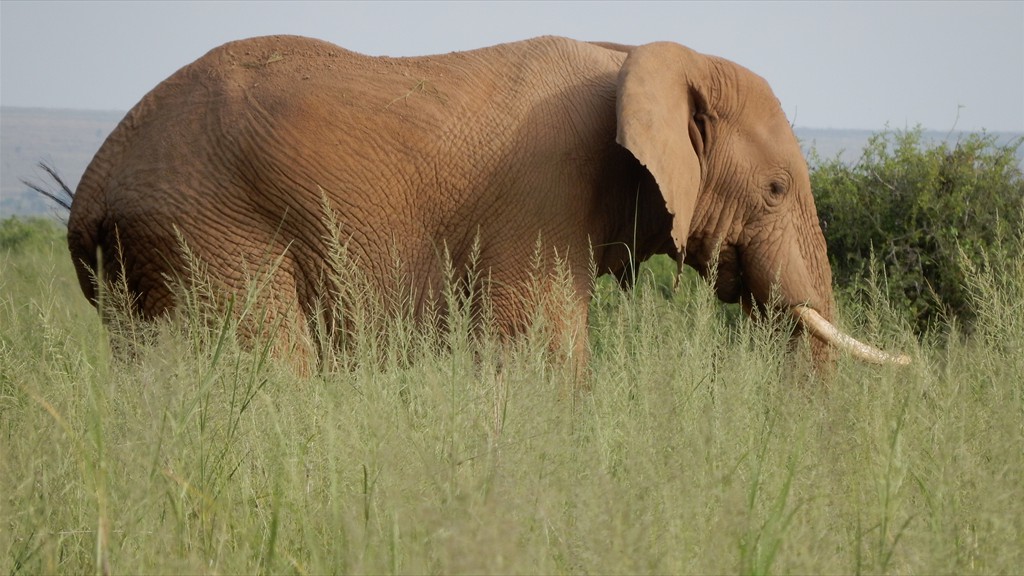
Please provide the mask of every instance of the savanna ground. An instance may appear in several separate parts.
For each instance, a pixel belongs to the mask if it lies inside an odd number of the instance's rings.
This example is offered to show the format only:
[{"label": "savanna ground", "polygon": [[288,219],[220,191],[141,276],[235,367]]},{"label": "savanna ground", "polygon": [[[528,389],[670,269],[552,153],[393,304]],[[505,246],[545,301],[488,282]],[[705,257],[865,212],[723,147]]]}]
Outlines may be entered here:
[{"label": "savanna ground", "polygon": [[[688,277],[673,291],[668,261],[648,266],[631,293],[602,281],[593,306],[591,391],[573,395],[569,371],[549,357],[543,326],[510,350],[471,332],[458,314],[438,345],[399,325],[386,353],[359,345],[345,368],[300,378],[285,360],[237,344],[231,322],[183,320],[165,324],[133,344],[131,329],[112,339],[80,291],[61,234],[54,225],[7,222],[0,260],[0,573],[69,573],[1019,573],[1024,554],[1024,255],[994,269],[966,261],[971,296],[981,321],[968,337],[949,326],[918,337],[869,280],[866,298],[840,300],[841,326],[873,343],[912,354],[910,367],[870,367],[841,356],[833,373],[813,376],[779,333],[722,307],[704,284]],[[131,349],[125,360],[111,346]]]}]

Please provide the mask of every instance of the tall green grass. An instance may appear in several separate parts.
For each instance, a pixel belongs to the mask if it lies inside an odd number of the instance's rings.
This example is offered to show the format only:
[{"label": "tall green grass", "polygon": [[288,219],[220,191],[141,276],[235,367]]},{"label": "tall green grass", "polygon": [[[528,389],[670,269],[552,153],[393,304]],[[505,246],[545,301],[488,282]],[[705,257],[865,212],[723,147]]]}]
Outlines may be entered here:
[{"label": "tall green grass", "polygon": [[438,345],[400,319],[383,355],[364,338],[348,361],[303,377],[260,342],[238,345],[237,324],[227,316],[161,323],[133,342],[131,354],[112,354],[107,330],[81,294],[59,233],[52,231],[0,251],[0,573],[753,573],[1015,573],[1024,565],[1024,248],[998,266],[966,261],[971,296],[985,322],[968,338],[950,329],[919,341],[882,298],[839,303],[844,326],[865,339],[911,352],[915,363],[907,368],[865,366],[841,357],[834,373],[815,377],[776,329],[724,313],[708,288],[689,278],[674,292],[654,263],[628,294],[602,281],[592,306],[590,391],[571,394],[572,372],[553,359],[543,329],[509,347],[470,328],[467,308],[455,306]]}]

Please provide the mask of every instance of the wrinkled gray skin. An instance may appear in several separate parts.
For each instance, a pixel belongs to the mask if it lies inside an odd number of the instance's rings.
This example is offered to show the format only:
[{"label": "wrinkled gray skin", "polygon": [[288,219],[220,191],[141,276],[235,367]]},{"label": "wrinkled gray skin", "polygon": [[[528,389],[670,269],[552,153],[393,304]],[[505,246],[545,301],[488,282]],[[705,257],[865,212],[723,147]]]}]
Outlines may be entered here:
[{"label": "wrinkled gray skin", "polygon": [[[92,275],[101,248],[103,271],[122,271],[143,317],[157,317],[176,305],[165,279],[187,273],[174,229],[206,264],[218,290],[241,292],[249,271],[282,254],[265,300],[271,313],[295,320],[295,341],[310,343],[305,322],[314,323],[318,300],[325,300],[328,246],[322,199],[326,198],[357,266],[382,290],[404,290],[423,308],[443,281],[441,258],[447,249],[457,270],[464,270],[475,237],[481,238],[478,267],[488,272],[495,318],[503,332],[513,337],[526,327],[533,257],[539,236],[544,246],[542,268],[553,270],[555,253],[566,262],[577,297],[576,313],[560,319],[562,331],[585,331],[593,257],[598,271],[628,281],[632,264],[663,252],[703,272],[718,257],[717,294],[723,301],[765,306],[776,282],[780,306],[806,305],[832,320],[831,274],[802,153],[776,97],[763,79],[734,63],[666,42],[633,47],[546,37],[448,55],[394,59],[363,56],[311,38],[276,36],[236,41],[215,49],[162,82],[131,110],[97,153],[76,191],[69,222],[69,246],[84,294],[95,302],[98,293]],[[585,344],[569,352],[585,358]],[[402,274],[393,273],[397,255]]]}]

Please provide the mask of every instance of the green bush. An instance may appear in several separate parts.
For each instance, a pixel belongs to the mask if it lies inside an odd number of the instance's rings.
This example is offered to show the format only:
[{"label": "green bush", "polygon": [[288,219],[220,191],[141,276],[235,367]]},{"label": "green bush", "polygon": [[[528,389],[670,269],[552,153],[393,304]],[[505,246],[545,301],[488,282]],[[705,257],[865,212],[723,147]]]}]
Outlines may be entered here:
[{"label": "green bush", "polygon": [[44,218],[24,218],[12,217],[0,220],[0,251],[8,251],[17,252],[31,246],[48,246],[52,240],[66,235],[65,229],[52,220]]},{"label": "green bush", "polygon": [[959,259],[960,251],[976,262],[983,254],[998,257],[999,252],[1021,238],[1024,219],[1024,178],[1016,154],[1024,138],[1000,145],[995,136],[983,133],[962,136],[956,143],[928,142],[920,129],[903,131],[885,131],[871,136],[857,165],[849,166],[837,159],[823,159],[811,151],[811,180],[838,290],[854,295],[873,266],[884,274],[887,296],[920,333],[926,331],[937,319],[948,315],[969,329],[975,316],[964,288],[967,280]]}]

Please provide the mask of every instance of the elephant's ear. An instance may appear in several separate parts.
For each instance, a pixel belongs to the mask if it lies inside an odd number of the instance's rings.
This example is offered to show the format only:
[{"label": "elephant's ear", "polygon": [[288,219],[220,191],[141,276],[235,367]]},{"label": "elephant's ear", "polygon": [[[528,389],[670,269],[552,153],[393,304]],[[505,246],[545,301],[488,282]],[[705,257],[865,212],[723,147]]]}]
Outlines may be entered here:
[{"label": "elephant's ear", "polygon": [[619,71],[617,99],[617,142],[631,152],[652,174],[673,217],[672,235],[681,258],[684,252],[702,180],[702,160],[705,148],[707,111],[707,99],[703,93],[709,66],[702,56],[680,45],[662,42],[640,46],[632,50]]}]

